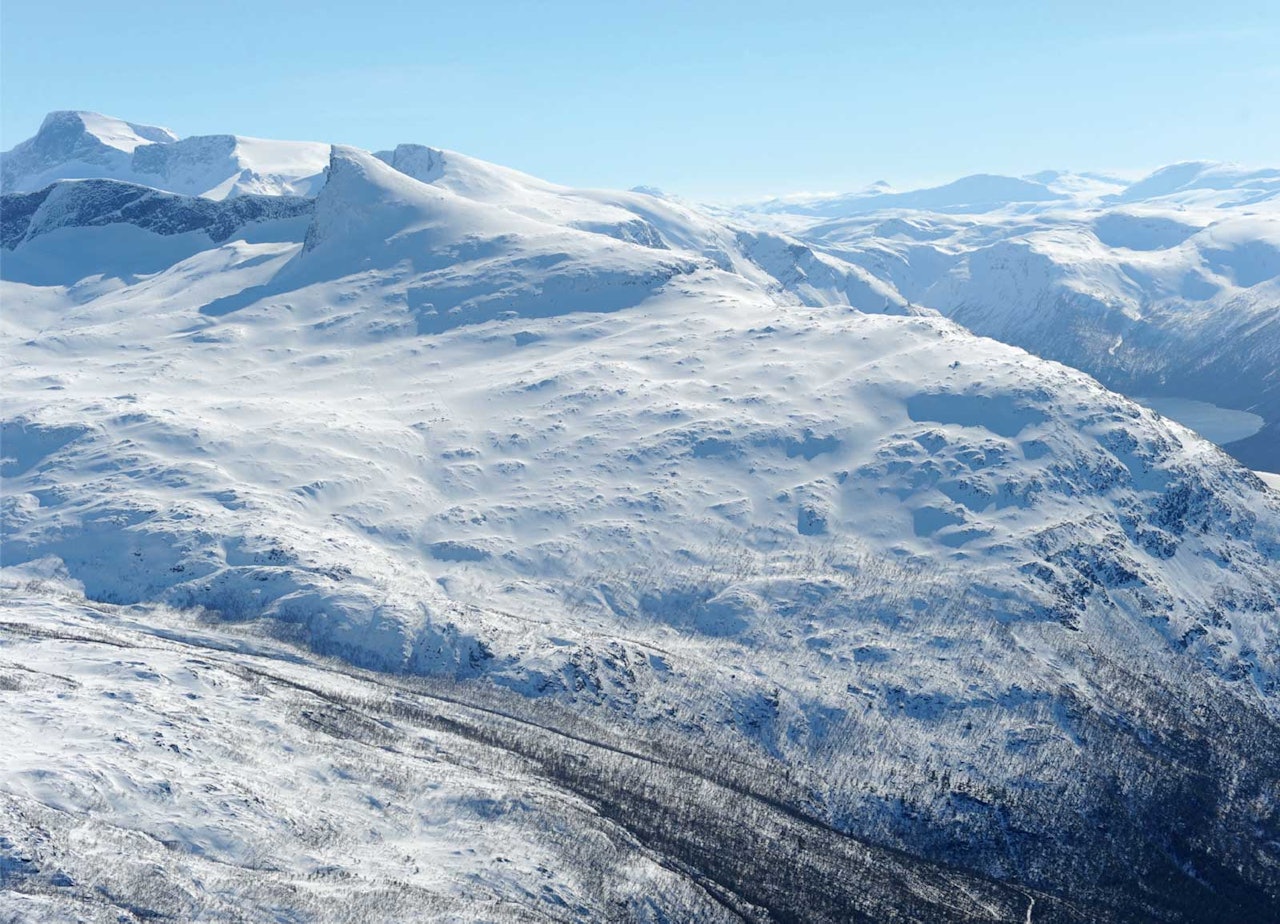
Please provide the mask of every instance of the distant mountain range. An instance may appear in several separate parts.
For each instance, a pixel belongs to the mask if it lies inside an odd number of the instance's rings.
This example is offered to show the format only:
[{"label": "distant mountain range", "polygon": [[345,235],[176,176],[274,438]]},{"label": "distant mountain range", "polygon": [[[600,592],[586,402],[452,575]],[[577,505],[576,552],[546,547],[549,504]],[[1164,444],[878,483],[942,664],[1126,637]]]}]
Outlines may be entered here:
[{"label": "distant mountain range", "polygon": [[1249,170],[1220,164],[1188,163],[1167,166],[1132,184],[1099,176],[1050,172],[1021,179],[979,176],[931,189],[892,194],[876,187],[864,194],[766,202],[732,211],[730,219],[786,231],[817,251],[864,268],[909,303],[932,308],[972,330],[1089,372],[1112,389],[1170,408],[1197,401],[1221,408],[1223,417],[1242,411],[1257,421],[1251,431],[1224,429],[1228,450],[1254,468],[1275,472],[1280,460],[1280,169]]},{"label": "distant mountain range", "polygon": [[770,199],[740,207],[741,211],[839,218],[891,210],[977,214],[1019,206],[1035,209],[1051,205],[1105,206],[1162,200],[1168,205],[1249,205],[1274,199],[1280,192],[1280,169],[1250,169],[1206,162],[1185,162],[1164,167],[1135,182],[1104,174],[1046,171],[1021,178],[984,174],[969,176],[941,186],[903,191],[894,190],[882,180],[860,193],[796,196]]},{"label": "distant mountain range", "polygon": [[60,179],[107,178],[145,185],[175,193],[221,199],[246,194],[313,195],[323,183],[323,171],[328,159],[328,145],[302,142],[276,142],[230,135],[197,136],[180,139],[167,129],[130,123],[91,112],[50,112],[34,137],[5,153],[0,164],[0,184],[6,192],[34,192]]}]

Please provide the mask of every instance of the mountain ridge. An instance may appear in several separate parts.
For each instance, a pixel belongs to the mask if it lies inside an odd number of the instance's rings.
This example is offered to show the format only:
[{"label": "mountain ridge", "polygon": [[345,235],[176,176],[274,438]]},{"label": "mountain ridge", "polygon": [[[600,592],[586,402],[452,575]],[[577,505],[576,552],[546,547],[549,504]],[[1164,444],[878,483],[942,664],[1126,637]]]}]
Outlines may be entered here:
[{"label": "mountain ridge", "polygon": [[36,135],[0,155],[0,189],[7,193],[34,192],[62,179],[113,179],[152,187],[176,194],[219,199],[245,194],[294,195],[313,194],[323,181],[322,170],[328,155],[328,145],[299,142],[274,142],[234,135],[178,137],[166,129],[132,123],[91,112],[65,111],[49,113]]}]

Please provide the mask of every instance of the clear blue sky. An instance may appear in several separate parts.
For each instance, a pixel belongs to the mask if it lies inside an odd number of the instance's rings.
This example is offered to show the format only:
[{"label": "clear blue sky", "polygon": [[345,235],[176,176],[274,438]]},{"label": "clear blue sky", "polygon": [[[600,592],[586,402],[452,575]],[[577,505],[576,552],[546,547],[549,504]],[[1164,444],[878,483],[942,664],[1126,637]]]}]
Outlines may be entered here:
[{"label": "clear blue sky", "polygon": [[245,2],[4,0],[0,7],[0,148],[32,135],[46,110],[90,109],[171,128],[183,135],[221,132],[340,142],[376,150],[405,140],[452,148],[570,184],[620,187],[646,183],[696,198],[734,198],[797,191],[859,188],[877,179],[910,186],[976,172],[1025,173],[1047,168],[1141,170],[1184,158],[1280,163],[1280,0],[1077,0],[928,0],[889,2],[543,2]]}]

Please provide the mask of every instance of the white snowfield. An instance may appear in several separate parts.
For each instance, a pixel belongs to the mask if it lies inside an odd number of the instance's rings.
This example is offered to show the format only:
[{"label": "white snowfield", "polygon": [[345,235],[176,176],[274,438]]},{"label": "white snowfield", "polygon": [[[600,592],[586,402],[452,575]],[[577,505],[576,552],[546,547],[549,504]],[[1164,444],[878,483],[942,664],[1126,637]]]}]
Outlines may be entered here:
[{"label": "white snowfield", "polygon": [[[861,245],[824,255],[784,231],[747,231],[653,195],[571,191],[448,152],[406,145],[381,155],[332,147],[314,203],[239,195],[215,203],[86,178],[7,198],[3,279],[3,514],[6,610],[0,622],[0,692],[14,732],[0,770],[0,906],[20,918],[162,914],[215,920],[235,909],[253,919],[395,917],[417,902],[455,919],[710,920],[809,914],[813,920],[1024,920],[1028,905],[1059,920],[1209,920],[1196,914],[1252,913],[1277,897],[1276,723],[1280,721],[1280,495],[1211,443],[1071,370],[909,306],[902,281],[860,266]],[[376,673],[430,677],[431,692],[519,718],[516,732],[456,714],[389,713]],[[660,741],[670,775],[642,787],[622,764],[589,775],[597,746]],[[706,811],[747,818],[737,799],[790,833],[751,847],[739,827],[716,827],[716,849],[688,841]],[[846,835],[907,852],[815,871],[815,857],[868,849]],[[593,728],[535,746],[555,709],[576,711]],[[582,766],[548,762],[587,738]],[[672,819],[680,840],[640,819]]]}]

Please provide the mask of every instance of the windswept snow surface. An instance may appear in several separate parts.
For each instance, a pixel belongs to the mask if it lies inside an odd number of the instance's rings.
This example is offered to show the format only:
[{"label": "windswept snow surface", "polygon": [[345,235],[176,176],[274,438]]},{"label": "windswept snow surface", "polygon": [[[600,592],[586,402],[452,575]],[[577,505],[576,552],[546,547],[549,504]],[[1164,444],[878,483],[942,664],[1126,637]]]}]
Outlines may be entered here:
[{"label": "windswept snow surface", "polygon": [[[651,195],[574,192],[426,148],[380,156],[336,146],[317,199],[209,203],[121,184],[57,183],[4,250],[3,524],[8,612],[0,629],[0,683],[19,743],[0,770],[2,893],[17,917],[141,915],[356,918],[360,901],[392,918],[416,902],[454,918],[922,920],[1190,921],[1264,918],[1279,898],[1280,494],[1193,432],[1102,388],[1093,379],[853,284],[870,278],[778,231],[743,232]],[[425,693],[479,709],[386,702],[388,676],[425,678]],[[663,759],[660,771],[607,756],[630,748]],[[930,228],[904,219],[905,238]]]}]

